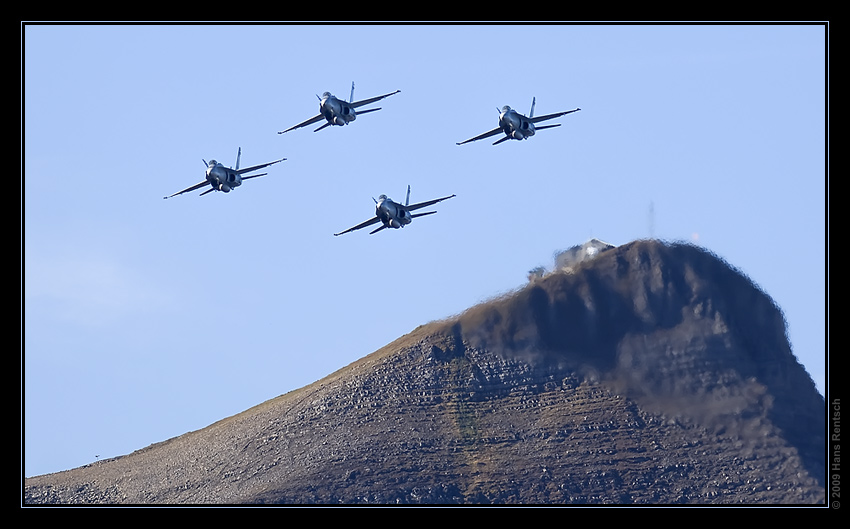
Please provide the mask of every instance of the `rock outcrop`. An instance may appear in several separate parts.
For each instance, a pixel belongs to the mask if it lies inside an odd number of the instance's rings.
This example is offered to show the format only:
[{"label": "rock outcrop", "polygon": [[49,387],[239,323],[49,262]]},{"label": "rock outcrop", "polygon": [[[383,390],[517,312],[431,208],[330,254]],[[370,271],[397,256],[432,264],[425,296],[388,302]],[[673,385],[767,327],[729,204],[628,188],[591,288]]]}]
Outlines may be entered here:
[{"label": "rock outcrop", "polygon": [[381,503],[667,504],[678,503],[812,504],[825,502],[825,402],[789,347],[782,312],[750,280],[716,257],[694,246],[638,241],[603,252],[566,273],[552,273],[511,294],[472,308],[454,318],[427,324],[326,378],[206,427],[123,456],[68,471],[25,479],[24,503],[200,504],[205,503]]}]

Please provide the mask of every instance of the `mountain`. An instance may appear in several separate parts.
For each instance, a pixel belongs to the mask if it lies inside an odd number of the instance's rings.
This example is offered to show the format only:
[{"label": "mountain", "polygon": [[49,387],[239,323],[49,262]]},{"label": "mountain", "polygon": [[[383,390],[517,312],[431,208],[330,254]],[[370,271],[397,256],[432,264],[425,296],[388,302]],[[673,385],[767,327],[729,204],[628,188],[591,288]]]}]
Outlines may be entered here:
[{"label": "mountain", "polygon": [[792,353],[780,309],[745,276],[702,248],[654,241],[638,241],[597,253],[565,269],[537,277],[525,287],[446,320],[429,323],[327,377],[201,429],[122,456],[67,471],[24,479],[24,504],[57,503],[201,504],[208,503],[312,504],[509,503],[538,504],[815,504],[825,502],[825,401]]}]

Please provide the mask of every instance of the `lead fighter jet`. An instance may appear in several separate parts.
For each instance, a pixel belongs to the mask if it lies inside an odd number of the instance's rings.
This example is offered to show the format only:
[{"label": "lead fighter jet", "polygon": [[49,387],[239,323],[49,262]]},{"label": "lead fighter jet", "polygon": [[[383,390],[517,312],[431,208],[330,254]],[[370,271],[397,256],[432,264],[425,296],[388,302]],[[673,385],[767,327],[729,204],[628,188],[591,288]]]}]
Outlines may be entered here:
[{"label": "lead fighter jet", "polygon": [[183,190],[163,198],[167,199],[177,195],[195,190],[210,184],[211,188],[198,195],[201,196],[213,191],[221,191],[228,194],[232,189],[241,185],[243,180],[254,178],[266,175],[268,173],[246,176],[242,176],[248,173],[272,165],[284,160],[284,158],[271,162],[242,169],[239,169],[241,154],[241,146],[238,151],[235,170],[224,166],[215,160],[211,160],[208,164],[204,159],[204,164],[207,165],[205,180]]},{"label": "lead fighter jet", "polygon": [[333,235],[338,236],[353,231],[381,222],[383,225],[370,232],[370,235],[387,228],[401,228],[408,224],[410,224],[413,218],[433,214],[437,212],[435,211],[413,214],[409,212],[455,197],[454,195],[409,205],[410,186],[408,186],[406,200],[404,205],[397,203],[390,199],[385,195],[380,195],[378,200],[372,199],[376,202],[375,217],[346,230]]},{"label": "lead fighter jet", "polygon": [[[400,92],[400,90],[379,96],[359,101],[353,101],[354,87],[354,83],[352,82],[350,101],[340,100],[328,92],[324,92],[321,98],[317,95],[320,102],[319,108],[320,112],[318,115],[278,133],[282,134],[295,129],[316,123],[325,118],[326,123],[314,130],[315,133],[328,126],[333,125],[343,126],[356,119],[357,114],[354,109],[372,103]],[[359,114],[364,114],[380,110],[381,108],[362,110]]]},{"label": "lead fighter jet", "polygon": [[500,112],[499,123],[498,127],[487,132],[464,141],[457,143],[459,145],[490,137],[502,132],[506,135],[492,144],[495,145],[509,139],[521,140],[533,136],[536,130],[540,130],[560,126],[560,124],[547,125],[536,127],[534,124],[575,112],[580,110],[580,107],[572,110],[535,117],[533,117],[536,98],[533,98],[531,109],[528,117],[517,112],[508,106],[503,106]]}]

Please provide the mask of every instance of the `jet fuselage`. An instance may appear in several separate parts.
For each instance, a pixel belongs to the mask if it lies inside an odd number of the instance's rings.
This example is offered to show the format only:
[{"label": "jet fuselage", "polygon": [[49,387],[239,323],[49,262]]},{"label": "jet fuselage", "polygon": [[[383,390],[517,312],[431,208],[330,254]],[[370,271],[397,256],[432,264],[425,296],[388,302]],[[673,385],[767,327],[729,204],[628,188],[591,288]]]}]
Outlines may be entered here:
[{"label": "jet fuselage", "polygon": [[211,186],[215,189],[226,193],[242,184],[242,177],[236,172],[231,170],[214,160],[211,160],[206,171],[206,177]]},{"label": "jet fuselage", "polygon": [[325,92],[320,102],[320,112],[330,124],[335,125],[343,126],[356,119],[356,113],[354,108],[346,102],[338,99],[329,93]]},{"label": "jet fuselage", "polygon": [[499,124],[505,134],[513,139],[521,140],[533,136],[535,132],[534,124],[524,116],[512,109],[508,106],[504,106],[500,114]]},{"label": "jet fuselage", "polygon": [[396,228],[397,229],[409,224],[412,220],[411,214],[402,206],[394,202],[385,195],[380,195],[376,205],[376,215],[386,227]]}]

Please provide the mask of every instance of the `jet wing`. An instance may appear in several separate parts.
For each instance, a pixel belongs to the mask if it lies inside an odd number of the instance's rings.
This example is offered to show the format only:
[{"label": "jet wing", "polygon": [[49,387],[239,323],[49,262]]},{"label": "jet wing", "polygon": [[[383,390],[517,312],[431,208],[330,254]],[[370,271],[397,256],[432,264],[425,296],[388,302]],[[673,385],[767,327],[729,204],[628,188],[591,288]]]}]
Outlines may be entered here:
[{"label": "jet wing", "polygon": [[380,222],[380,219],[376,216],[355,226],[345,230],[339,233],[335,233],[334,236],[338,236],[346,233],[360,229],[374,224]]},{"label": "jet wing", "polygon": [[318,122],[326,118],[321,114],[313,117],[307,120],[289,128],[285,130],[277,132],[278,134],[282,134],[286,132]]},{"label": "jet wing", "polygon": [[188,192],[198,189],[209,184],[208,180],[204,180],[204,181],[189,187],[183,190],[168,196],[162,198],[166,199]]},{"label": "jet wing", "polygon": [[528,118],[528,121],[535,123],[541,122],[575,112],[581,110],[580,108],[575,108],[577,109],[556,113],[530,118]]},{"label": "jet wing", "polygon": [[432,205],[445,200],[455,197],[457,195],[453,195],[436,199],[431,200],[411,205],[405,206],[404,207],[406,210],[411,211]]},{"label": "jet wing", "polygon": [[375,97],[354,102],[350,103],[351,108],[357,108],[364,105],[372,103],[390,96],[400,92],[399,90],[394,91],[394,92]]},{"label": "jet wing", "polygon": [[[246,168],[240,169],[238,171],[234,171],[238,174],[241,175],[245,173],[264,168],[269,166],[280,162],[286,160],[286,158],[275,160],[275,161]],[[249,177],[242,177],[245,178],[251,178]]]},{"label": "jet wing", "polygon": [[482,134],[464,141],[457,143],[457,145],[461,145],[467,143],[490,137],[495,135],[503,131],[501,127],[498,127],[494,129]]}]

